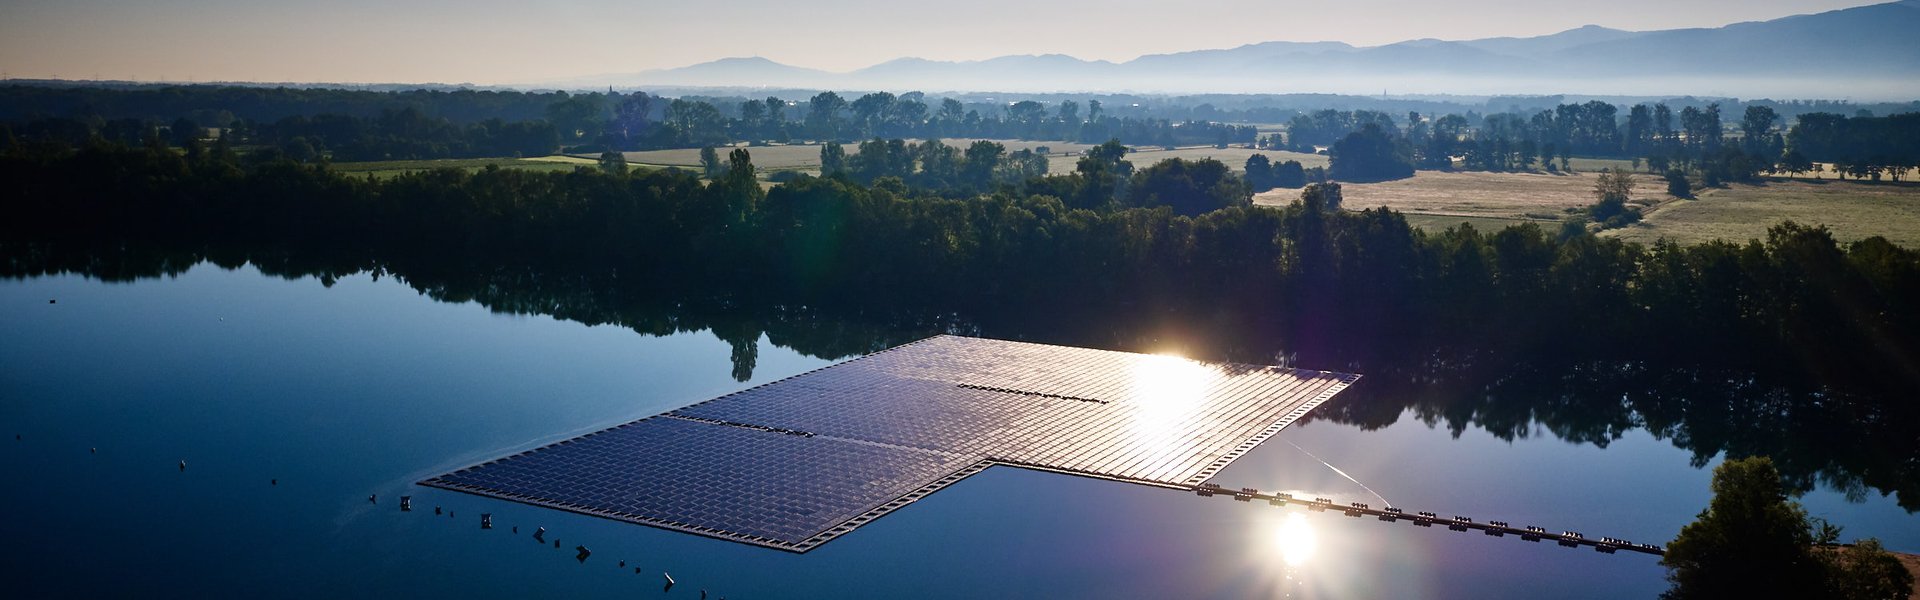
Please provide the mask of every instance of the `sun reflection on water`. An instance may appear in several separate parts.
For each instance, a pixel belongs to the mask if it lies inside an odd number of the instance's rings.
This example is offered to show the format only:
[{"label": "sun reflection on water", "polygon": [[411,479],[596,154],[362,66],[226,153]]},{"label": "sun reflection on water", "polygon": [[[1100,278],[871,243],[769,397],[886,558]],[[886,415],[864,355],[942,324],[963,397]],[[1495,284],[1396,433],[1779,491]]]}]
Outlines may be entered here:
[{"label": "sun reflection on water", "polygon": [[1290,567],[1297,567],[1305,564],[1312,558],[1318,547],[1318,541],[1314,530],[1301,513],[1291,513],[1275,529],[1272,540],[1283,561]]}]

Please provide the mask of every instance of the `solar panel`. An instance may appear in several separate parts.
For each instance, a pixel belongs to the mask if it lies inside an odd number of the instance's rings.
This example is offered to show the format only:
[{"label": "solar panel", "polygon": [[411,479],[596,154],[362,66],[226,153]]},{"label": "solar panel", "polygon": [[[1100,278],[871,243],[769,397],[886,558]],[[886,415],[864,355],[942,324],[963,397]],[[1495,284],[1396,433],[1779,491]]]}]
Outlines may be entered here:
[{"label": "solar panel", "polygon": [[802,552],[993,464],[1008,464],[1169,487],[1192,487],[1352,383],[1355,375],[952,336],[938,336],[423,481],[428,485]]}]

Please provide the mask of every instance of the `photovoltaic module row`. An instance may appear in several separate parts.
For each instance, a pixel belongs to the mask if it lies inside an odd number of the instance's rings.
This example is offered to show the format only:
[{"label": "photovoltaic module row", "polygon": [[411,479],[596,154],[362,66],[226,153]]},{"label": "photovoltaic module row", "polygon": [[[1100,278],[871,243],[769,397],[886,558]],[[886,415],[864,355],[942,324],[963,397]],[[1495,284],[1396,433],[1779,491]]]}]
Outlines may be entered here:
[{"label": "photovoltaic module row", "polygon": [[1351,384],[1357,375],[952,336],[937,336],[430,479],[421,484],[789,550],[805,551],[996,463],[1184,489],[1202,483],[1230,462]]}]

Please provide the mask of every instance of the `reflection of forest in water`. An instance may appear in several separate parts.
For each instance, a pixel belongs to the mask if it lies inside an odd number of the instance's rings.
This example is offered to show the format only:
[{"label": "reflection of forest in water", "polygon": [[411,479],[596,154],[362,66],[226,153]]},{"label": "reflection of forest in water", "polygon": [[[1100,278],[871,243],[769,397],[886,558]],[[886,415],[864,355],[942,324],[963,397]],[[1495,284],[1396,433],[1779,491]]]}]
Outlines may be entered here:
[{"label": "reflection of forest in water", "polygon": [[[1601,447],[1639,427],[1692,453],[1694,467],[1704,466],[1717,455],[1770,455],[1798,490],[1824,485],[1857,500],[1874,493],[1893,494],[1906,511],[1920,511],[1920,419],[1912,418],[1909,393],[1844,383],[1781,379],[1770,374],[1637,362],[1582,362],[1567,364],[1515,364],[1510,360],[1461,360],[1473,352],[1408,349],[1405,362],[1318,364],[1309,356],[1298,366],[1359,371],[1367,377],[1313,416],[1366,429],[1384,428],[1407,414],[1456,434],[1477,426],[1502,439],[1525,438],[1542,429],[1563,440]],[[402,264],[355,257],[213,248],[167,249],[141,245],[62,246],[0,243],[0,276],[18,278],[69,272],[111,282],[179,275],[203,261],[229,269],[251,264],[267,275],[289,278],[314,277],[326,285],[353,275],[389,276],[442,303],[473,301],[498,313],[550,316],[591,325],[618,325],[649,336],[708,331],[730,345],[734,378],[745,382],[755,371],[759,339],[825,360],[853,357],[942,332],[1143,352],[1172,351],[1197,358],[1269,364],[1297,357],[1269,334],[1203,319],[1122,314],[966,315],[854,310],[782,304],[779,299],[664,284],[650,278],[548,274],[532,268],[483,268],[419,258]]]}]

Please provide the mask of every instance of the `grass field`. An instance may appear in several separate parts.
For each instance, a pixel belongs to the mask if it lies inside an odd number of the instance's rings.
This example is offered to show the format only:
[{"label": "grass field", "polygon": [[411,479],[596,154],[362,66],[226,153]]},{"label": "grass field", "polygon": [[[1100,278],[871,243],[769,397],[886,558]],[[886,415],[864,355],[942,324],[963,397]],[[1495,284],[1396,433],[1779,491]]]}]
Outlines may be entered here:
[{"label": "grass field", "polygon": [[[1193,160],[1212,158],[1222,161],[1237,171],[1241,170],[1247,158],[1256,153],[1265,154],[1274,161],[1298,160],[1306,167],[1324,167],[1328,165],[1326,156],[1281,151],[1253,150],[1239,148],[1217,149],[1210,146],[1165,150],[1157,148],[1138,147],[1127,157],[1138,169],[1173,157]],[[799,171],[811,174],[818,174],[820,145],[740,146],[717,148],[723,156],[734,147],[743,147],[749,151],[756,167],[763,172]],[[1065,174],[1073,172],[1079,157],[1093,145],[1056,141],[991,140],[1003,145],[1009,152],[1046,147],[1050,150],[1050,174]],[[623,153],[630,164],[647,166],[693,168],[699,168],[699,149],[671,149],[629,152]],[[943,144],[962,149],[978,140],[969,138],[942,139]],[[858,153],[857,144],[842,144],[849,157]],[[598,157],[580,155],[573,158],[590,160]]]},{"label": "grass field", "polygon": [[1511,226],[1527,223],[1534,223],[1549,232],[1556,231],[1559,224],[1555,221],[1490,217],[1471,217],[1423,214],[1402,213],[1411,227],[1433,233],[1437,233],[1466,223],[1482,233],[1496,232]]},{"label": "grass field", "polygon": [[[1377,183],[1342,183],[1343,206],[1357,210],[1384,206],[1413,216],[1448,217],[1445,221],[1457,222],[1459,218],[1557,222],[1566,216],[1566,209],[1583,207],[1593,202],[1594,175],[1587,173],[1555,175],[1542,174],[1420,171],[1413,178]],[[1285,205],[1297,198],[1299,190],[1278,189],[1255,196],[1255,204]],[[1641,178],[1635,198],[1660,192],[1645,178]]]},{"label": "grass field", "polygon": [[1695,243],[1716,239],[1738,242],[1765,238],[1767,228],[1787,219],[1806,225],[1827,225],[1839,241],[1846,242],[1879,235],[1905,247],[1920,247],[1920,184],[1912,183],[1829,181],[1775,180],[1762,184],[1733,184],[1727,188],[1700,191],[1696,200],[1669,200],[1651,209],[1640,224],[1603,233],[1646,244],[1665,237],[1679,243]]},{"label": "grass field", "polygon": [[[1764,238],[1767,228],[1787,219],[1810,225],[1827,225],[1842,242],[1879,235],[1906,247],[1920,247],[1920,183],[1791,180],[1777,179],[1761,184],[1734,184],[1727,188],[1702,190],[1694,201],[1667,197],[1663,183],[1650,175],[1638,175],[1635,203],[1646,207],[1642,223],[1601,233],[1646,245],[1664,237],[1683,244],[1722,239],[1738,242]],[[1435,232],[1465,221],[1486,232],[1529,221],[1552,228],[1572,210],[1593,203],[1594,172],[1582,172],[1560,175],[1504,173],[1419,171],[1414,178],[1371,184],[1342,183],[1344,207],[1356,210],[1385,206],[1404,213],[1412,225]],[[1255,204],[1285,205],[1298,197],[1299,190],[1281,189],[1256,195]]]},{"label": "grass field", "polygon": [[[822,145],[776,145],[752,147],[741,144],[736,146],[716,148],[723,157],[734,148],[744,148],[748,150],[757,169],[764,172],[795,170],[817,175],[820,165],[819,157]],[[696,148],[625,152],[628,163],[636,165],[666,166],[699,168],[699,157],[701,150]],[[1050,148],[1055,170],[1061,162],[1068,164],[1069,171],[1078,154],[1093,146],[1067,142],[992,140],[1001,144],[1009,151],[1028,150],[1043,146]],[[961,149],[977,140],[968,138],[942,139],[943,144]],[[858,143],[842,144],[848,156],[858,154]],[[577,158],[596,158],[582,155]]]},{"label": "grass field", "polygon": [[491,165],[507,168],[525,169],[539,171],[570,171],[579,166],[594,166],[598,161],[566,156],[550,156],[529,159],[513,158],[498,158],[346,162],[332,163],[332,168],[339,172],[361,176],[371,175],[382,179],[406,173],[441,168],[451,168],[477,171]]},{"label": "grass field", "polygon": [[[1173,150],[1145,147],[1137,147],[1135,151],[1128,154],[1127,159],[1139,169],[1167,159],[1176,158],[1189,160],[1216,159],[1226,164],[1237,172],[1243,172],[1246,159],[1255,154],[1263,154],[1276,163],[1292,160],[1299,161],[1305,168],[1328,167],[1328,156],[1277,150],[1262,150],[1233,147],[1220,149],[1210,146],[1195,147],[1184,147]],[[1072,161],[1067,161],[1066,170],[1071,171],[1073,166]],[[1062,166],[1055,163],[1053,168],[1057,173]]]}]

